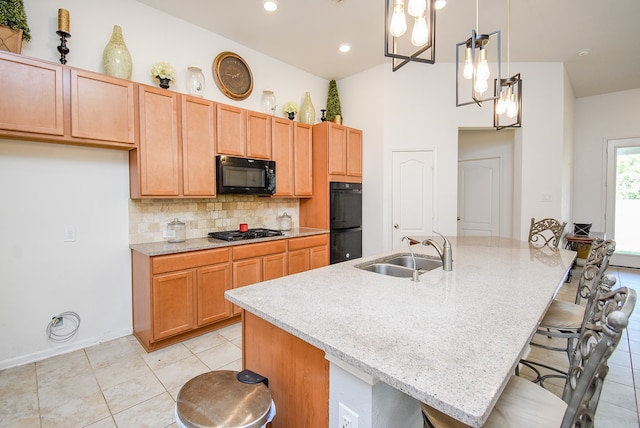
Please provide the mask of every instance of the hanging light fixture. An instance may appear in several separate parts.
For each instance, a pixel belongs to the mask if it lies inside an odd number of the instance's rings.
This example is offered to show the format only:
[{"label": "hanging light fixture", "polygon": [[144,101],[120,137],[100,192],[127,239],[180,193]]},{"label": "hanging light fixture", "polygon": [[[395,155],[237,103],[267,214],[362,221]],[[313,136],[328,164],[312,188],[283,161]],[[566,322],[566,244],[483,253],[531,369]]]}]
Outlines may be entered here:
[{"label": "hanging light fixture", "polygon": [[[492,92],[488,91],[490,79],[500,78],[501,61],[500,59],[501,49],[500,31],[478,35],[478,0],[476,0],[476,29],[472,30],[471,38],[456,44],[456,107],[475,103],[481,106],[484,101],[492,100],[496,97]],[[461,99],[463,93],[469,93],[471,98]],[[460,55],[463,48],[464,54]]]},{"label": "hanging light fixture", "polygon": [[[498,130],[510,127],[521,127],[522,80],[519,73],[506,79],[495,79],[494,84],[494,93],[496,96],[494,100],[494,127]],[[510,0],[507,0],[507,75],[510,75]],[[502,117],[502,123],[499,121]]]},{"label": "hanging light fixture", "polygon": [[[392,67],[394,72],[404,65],[411,61],[429,63],[433,64],[435,60],[435,0],[385,0],[385,56],[393,58]],[[411,37],[403,38],[407,30],[407,17],[405,13],[405,2],[406,4],[406,12],[413,21]]]}]

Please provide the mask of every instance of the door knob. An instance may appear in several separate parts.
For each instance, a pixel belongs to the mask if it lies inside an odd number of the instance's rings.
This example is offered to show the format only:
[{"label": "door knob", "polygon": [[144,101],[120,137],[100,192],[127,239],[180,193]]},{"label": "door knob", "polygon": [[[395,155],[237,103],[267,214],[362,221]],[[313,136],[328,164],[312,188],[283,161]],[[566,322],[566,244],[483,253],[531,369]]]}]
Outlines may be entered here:
[{"label": "door knob", "polygon": [[457,217],[457,221],[460,221],[462,219],[459,217]]},{"label": "door knob", "polygon": [[399,225],[398,224],[394,224],[393,228],[394,227],[396,229],[400,228],[399,227]]}]

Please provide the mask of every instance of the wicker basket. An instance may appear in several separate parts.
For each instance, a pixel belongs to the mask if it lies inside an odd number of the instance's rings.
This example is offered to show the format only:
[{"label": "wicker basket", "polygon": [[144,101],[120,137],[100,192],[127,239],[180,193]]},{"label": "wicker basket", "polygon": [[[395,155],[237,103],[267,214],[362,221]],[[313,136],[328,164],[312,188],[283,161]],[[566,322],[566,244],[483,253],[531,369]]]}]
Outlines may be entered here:
[{"label": "wicker basket", "polygon": [[4,26],[0,26],[0,50],[8,51],[19,54],[21,53],[23,30],[15,30]]}]

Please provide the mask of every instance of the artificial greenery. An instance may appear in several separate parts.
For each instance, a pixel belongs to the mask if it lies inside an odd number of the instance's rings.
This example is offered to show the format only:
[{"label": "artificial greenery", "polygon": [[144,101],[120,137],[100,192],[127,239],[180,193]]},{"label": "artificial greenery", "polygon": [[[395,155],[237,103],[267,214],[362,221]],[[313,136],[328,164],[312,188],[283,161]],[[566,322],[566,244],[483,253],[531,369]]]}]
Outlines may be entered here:
[{"label": "artificial greenery", "polygon": [[0,0],[0,26],[5,26],[17,30],[23,30],[22,40],[29,42],[31,38],[30,30],[27,21],[27,17],[24,8],[23,0]]},{"label": "artificial greenery", "polygon": [[326,117],[327,121],[334,121],[336,115],[342,116],[341,107],[337,86],[336,81],[332,79],[329,83]]}]

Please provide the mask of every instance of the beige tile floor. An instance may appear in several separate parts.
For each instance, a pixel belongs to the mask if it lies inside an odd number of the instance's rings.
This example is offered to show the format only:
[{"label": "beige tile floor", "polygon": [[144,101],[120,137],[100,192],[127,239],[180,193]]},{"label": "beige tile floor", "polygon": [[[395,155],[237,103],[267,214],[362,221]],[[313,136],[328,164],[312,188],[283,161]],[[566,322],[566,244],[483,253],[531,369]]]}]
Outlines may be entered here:
[{"label": "beige tile floor", "polygon": [[[224,369],[241,370],[241,326],[238,324],[147,354],[132,335],[71,353],[0,371],[0,427],[55,427],[131,428],[155,427],[175,427],[174,412],[175,399],[181,386],[192,377],[210,370]],[[597,428],[613,428],[640,427],[637,396],[640,386],[634,379],[640,379],[640,310],[634,314],[626,335],[610,360],[611,369],[604,386],[596,418]],[[640,291],[640,272],[612,269],[607,272],[617,275],[619,284],[632,287]],[[566,284],[563,294],[570,296],[572,284]]]}]

